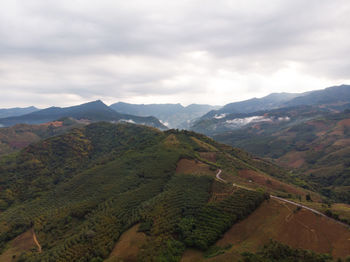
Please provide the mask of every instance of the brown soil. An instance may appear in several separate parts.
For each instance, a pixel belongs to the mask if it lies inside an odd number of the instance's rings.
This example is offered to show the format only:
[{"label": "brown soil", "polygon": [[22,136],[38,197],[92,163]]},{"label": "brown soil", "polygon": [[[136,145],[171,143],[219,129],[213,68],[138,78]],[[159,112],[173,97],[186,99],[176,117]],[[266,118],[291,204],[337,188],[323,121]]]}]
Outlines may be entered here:
[{"label": "brown soil", "polygon": [[215,171],[210,170],[210,169],[209,165],[199,161],[187,159],[182,159],[178,162],[177,166],[176,173],[188,174],[201,175],[208,175],[215,176]]},{"label": "brown soil", "polygon": [[232,248],[226,252],[226,253],[210,259],[203,259],[203,253],[196,251],[196,252],[189,250],[184,253],[182,261],[238,261],[241,253],[246,251],[251,252],[255,252],[258,250],[271,239],[284,243],[294,248],[306,249],[321,253],[330,253],[335,258],[343,258],[350,255],[350,230],[343,226],[335,222],[304,209],[297,211],[295,206],[272,199],[266,201],[254,212],[247,218],[234,226],[224,234],[225,235],[215,244],[222,247],[232,244]]},{"label": "brown soil", "polygon": [[193,249],[189,249],[185,251],[182,257],[181,262],[195,262],[202,261],[203,258],[204,260],[203,253],[201,251]]},{"label": "brown soil", "polygon": [[229,231],[225,233],[224,237],[218,241],[217,245],[222,246],[232,243],[235,250],[246,251],[254,251],[271,239],[279,241],[292,247],[312,250],[321,253],[330,253],[336,258],[350,256],[350,230],[343,226],[323,217],[304,209],[295,212],[296,207],[276,200],[271,199],[264,203],[250,216],[246,219],[232,227]]},{"label": "brown soil", "polygon": [[350,146],[350,139],[338,139],[340,140],[336,140],[333,145],[336,146]]},{"label": "brown soil", "polygon": [[294,168],[299,168],[305,163],[304,154],[303,152],[294,152],[292,151],[283,156],[279,159],[276,161],[280,164],[287,167]]},{"label": "brown soil", "polygon": [[59,127],[63,126],[63,122],[61,121],[52,121],[54,122],[49,122],[41,124],[39,125],[44,126],[50,126]]},{"label": "brown soil", "polygon": [[345,119],[343,120],[338,122],[337,126],[348,127],[350,127],[350,119]]},{"label": "brown soil", "polygon": [[280,191],[288,193],[302,196],[306,194],[305,192],[296,187],[282,182],[278,180],[261,173],[251,170],[242,170],[238,172],[238,173],[240,177],[246,179],[246,180],[264,187],[268,189]]},{"label": "brown soil", "polygon": [[216,153],[212,152],[201,152],[200,154],[201,158],[202,158],[208,161],[215,163],[216,161]]},{"label": "brown soil", "polygon": [[137,231],[139,227],[139,223],[122,234],[120,238],[116,244],[108,259],[105,261],[118,261],[118,260],[126,262],[132,262],[137,261],[138,254],[141,247],[146,242],[146,238],[147,238],[145,234]]},{"label": "brown soil", "polygon": [[233,194],[236,189],[235,187],[231,186],[231,184],[226,184],[216,180],[215,179],[211,187],[211,197],[209,201],[210,202],[218,202],[224,199]]},{"label": "brown soil", "polygon": [[22,252],[28,251],[34,248],[35,250],[36,246],[33,237],[32,230],[28,230],[15,238],[15,239],[10,242],[9,245],[8,249],[4,250],[6,251],[0,255],[0,261],[3,262],[10,262],[17,261],[18,258]]},{"label": "brown soil", "polygon": [[314,126],[318,129],[316,130],[328,130],[329,128],[329,127],[324,121],[314,120],[312,121],[310,121],[306,124]]}]

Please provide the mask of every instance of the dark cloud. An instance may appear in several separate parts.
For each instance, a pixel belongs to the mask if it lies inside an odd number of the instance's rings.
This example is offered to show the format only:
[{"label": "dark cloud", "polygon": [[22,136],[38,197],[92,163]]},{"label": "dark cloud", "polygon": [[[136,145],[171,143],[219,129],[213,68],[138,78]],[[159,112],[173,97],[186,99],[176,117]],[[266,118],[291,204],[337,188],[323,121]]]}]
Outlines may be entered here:
[{"label": "dark cloud", "polygon": [[348,48],[350,44],[350,3],[346,0],[309,0],[273,0],[269,1],[251,0],[217,0],[188,0],[170,1],[151,0],[146,2],[141,0],[118,1],[106,0],[57,0],[4,0],[0,12],[0,86],[1,90],[0,107],[28,105],[60,105],[101,98],[111,102],[122,100],[133,102],[176,102],[223,103],[279,91],[301,91],[324,87],[349,81],[349,61]]}]

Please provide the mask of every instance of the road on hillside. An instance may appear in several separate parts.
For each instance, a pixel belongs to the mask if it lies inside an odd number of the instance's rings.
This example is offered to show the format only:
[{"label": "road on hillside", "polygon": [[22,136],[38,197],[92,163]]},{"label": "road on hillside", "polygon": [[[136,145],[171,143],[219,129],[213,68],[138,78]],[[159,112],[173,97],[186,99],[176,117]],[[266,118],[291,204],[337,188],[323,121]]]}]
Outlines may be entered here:
[{"label": "road on hillside", "polygon": [[[312,212],[318,215],[322,216],[348,228],[350,228],[350,226],[344,223],[332,218],[327,216],[321,212],[318,211],[309,207],[303,205],[286,199],[279,197],[271,195],[270,194],[270,198],[278,200],[303,208]],[[228,182],[220,177],[220,174],[223,172],[221,171],[223,170],[219,169],[216,175],[216,178],[220,181],[227,183],[229,183]],[[232,185],[236,187],[248,190],[254,190],[252,189],[238,185],[233,183]]]},{"label": "road on hillside", "polygon": [[40,244],[37,239],[34,229],[33,227],[32,232],[33,240],[36,245],[37,245],[38,249],[38,253],[41,253],[42,252],[42,248]]}]

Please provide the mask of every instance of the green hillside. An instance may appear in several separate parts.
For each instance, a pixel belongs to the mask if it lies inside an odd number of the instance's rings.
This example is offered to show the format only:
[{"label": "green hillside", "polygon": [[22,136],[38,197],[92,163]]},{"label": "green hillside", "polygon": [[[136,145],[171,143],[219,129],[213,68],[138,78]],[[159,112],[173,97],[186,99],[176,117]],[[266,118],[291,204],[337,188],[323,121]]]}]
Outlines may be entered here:
[{"label": "green hillside", "polygon": [[280,165],[292,169],[296,172],[305,180],[310,181],[314,188],[318,188],[321,193],[338,201],[350,203],[350,197],[349,193],[350,185],[349,170],[350,148],[350,114],[348,110],[341,113],[328,114],[298,123],[280,125],[267,123],[258,124],[241,129],[233,131],[215,135],[214,138],[225,143],[242,148],[256,155],[273,159]]},{"label": "green hillside", "polygon": [[43,139],[62,134],[68,131],[72,128],[81,126],[86,125],[75,120],[66,118],[59,121],[49,122],[44,124],[38,125],[19,124],[11,127],[0,128],[0,156],[18,151],[31,144],[38,142]]},{"label": "green hillside", "polygon": [[[303,200],[309,195],[315,200],[322,201],[317,194],[295,186],[301,184],[308,187],[305,182],[289,174],[277,166],[260,159],[253,158],[244,151],[220,144],[205,136],[188,131],[169,130],[162,132],[154,128],[129,124],[115,124],[100,122],[77,128],[59,136],[55,136],[31,145],[16,153],[2,157],[0,163],[0,260],[10,257],[9,261],[105,261],[119,261],[109,256],[120,238],[127,230],[139,224],[138,234],[144,234],[145,240],[137,254],[137,261],[180,261],[185,250],[191,249],[200,250],[211,253],[216,243],[226,231],[238,222],[243,220],[269,198],[268,192],[279,196]],[[220,168],[223,172],[222,181],[214,177]],[[28,239],[23,243],[26,235]]]},{"label": "green hillside", "polygon": [[[143,230],[149,235],[149,243],[144,248],[142,257],[151,259],[162,258],[168,261],[177,261],[186,247],[190,246],[205,249],[212,244],[234,223],[253,211],[264,199],[266,195],[253,191],[239,190],[218,203],[208,203],[212,193],[213,177],[208,175],[175,174],[179,159],[198,159],[203,148],[190,137],[196,134],[175,131],[161,132],[155,129],[126,124],[118,124],[99,123],[76,129],[64,135],[51,138],[29,146],[16,154],[1,158],[0,171],[1,198],[0,231],[1,250],[5,251],[11,239],[32,228],[33,228],[44,252],[39,253],[34,250],[21,254],[20,261],[93,261],[97,261],[108,256],[120,235],[132,225],[141,222]],[[169,144],[169,137],[173,137],[178,142]],[[216,143],[206,138],[203,144],[207,142]],[[218,167],[211,164],[214,170]],[[160,245],[153,245],[154,241]]]}]

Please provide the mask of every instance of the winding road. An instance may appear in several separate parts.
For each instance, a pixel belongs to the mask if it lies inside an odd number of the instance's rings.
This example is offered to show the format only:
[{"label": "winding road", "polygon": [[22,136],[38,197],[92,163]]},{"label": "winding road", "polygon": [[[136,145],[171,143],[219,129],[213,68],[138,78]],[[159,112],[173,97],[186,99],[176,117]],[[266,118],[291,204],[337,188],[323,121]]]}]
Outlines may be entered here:
[{"label": "winding road", "polygon": [[[270,198],[274,199],[291,204],[305,209],[310,211],[318,215],[322,216],[339,224],[348,228],[350,228],[350,226],[346,224],[327,216],[321,212],[318,211],[309,207],[303,205],[286,199],[279,197],[271,195],[270,194]],[[220,181],[225,183],[229,183],[228,182],[220,177],[222,171],[223,170],[219,169],[216,175],[216,178]],[[236,187],[248,190],[254,190],[252,189],[238,185],[233,183],[232,185],[235,187]]]}]

